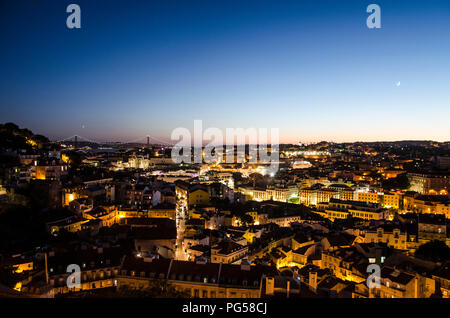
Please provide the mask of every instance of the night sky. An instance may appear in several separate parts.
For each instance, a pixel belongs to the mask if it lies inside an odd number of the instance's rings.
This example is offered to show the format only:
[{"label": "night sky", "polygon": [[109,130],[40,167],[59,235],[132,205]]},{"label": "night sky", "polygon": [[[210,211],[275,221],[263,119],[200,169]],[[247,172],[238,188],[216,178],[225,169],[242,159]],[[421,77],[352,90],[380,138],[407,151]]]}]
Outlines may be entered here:
[{"label": "night sky", "polygon": [[[450,1],[383,1],[375,0],[333,1],[195,0],[128,1],[116,0],[0,0],[0,123],[12,122],[54,139],[61,139],[77,134],[96,140],[129,141],[148,134],[169,141],[171,131],[178,126],[192,128],[194,119],[202,119],[204,127],[233,128],[280,128],[280,142],[405,140],[409,139],[450,141]],[[382,29],[367,29],[366,6],[375,2],[381,7]],[[71,2],[81,6],[81,29],[67,29],[66,24],[66,8]]]}]

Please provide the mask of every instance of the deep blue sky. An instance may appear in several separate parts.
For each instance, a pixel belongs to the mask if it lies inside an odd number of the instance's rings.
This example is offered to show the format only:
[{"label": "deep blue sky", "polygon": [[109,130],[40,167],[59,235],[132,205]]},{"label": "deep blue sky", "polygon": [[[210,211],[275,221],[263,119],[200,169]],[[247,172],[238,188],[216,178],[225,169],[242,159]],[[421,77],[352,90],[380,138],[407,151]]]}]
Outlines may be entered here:
[{"label": "deep blue sky", "polygon": [[[192,129],[194,119],[202,119],[205,127],[280,128],[282,142],[330,140],[338,141],[419,139],[450,140],[450,1],[386,1],[372,0],[336,1],[306,0],[302,1],[228,0],[162,0],[158,1],[116,0],[0,0],[0,122],[13,122],[55,139],[61,139],[76,134],[96,140],[131,140],[150,134],[168,141],[172,130],[180,126]],[[66,6],[75,2],[81,6],[82,29],[72,31],[66,27]],[[382,29],[371,30],[366,27],[366,6],[371,3],[379,4],[382,11]]]}]

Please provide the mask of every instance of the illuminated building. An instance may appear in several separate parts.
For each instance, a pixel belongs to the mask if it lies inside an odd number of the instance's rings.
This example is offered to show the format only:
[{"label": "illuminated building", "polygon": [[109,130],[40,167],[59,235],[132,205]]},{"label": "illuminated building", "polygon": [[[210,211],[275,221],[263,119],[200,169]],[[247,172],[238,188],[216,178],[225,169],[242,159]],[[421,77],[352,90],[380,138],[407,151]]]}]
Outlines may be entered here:
[{"label": "illuminated building", "polygon": [[89,220],[99,220],[102,222],[102,226],[108,227],[113,225],[114,224],[118,223],[117,211],[114,206],[100,206],[102,207],[97,207],[88,212],[83,213],[83,217]]},{"label": "illuminated building", "polygon": [[167,258],[172,258],[175,256],[177,233],[176,225],[174,220],[157,218],[152,219],[148,218],[133,218],[129,219],[122,219],[120,223],[131,227],[135,250],[141,253],[155,253]]},{"label": "illuminated building", "polygon": [[295,214],[291,214],[293,215],[278,215],[280,216],[274,215],[270,215],[266,218],[268,219],[260,218],[263,220],[261,224],[273,223],[278,225],[281,227],[289,227],[291,223],[298,222],[300,222],[302,219],[301,215]]},{"label": "illuminated building", "polygon": [[361,254],[353,247],[345,249],[339,249],[335,251],[326,251],[322,252],[322,258],[321,269],[330,269],[337,278],[358,283],[362,282],[366,280],[365,276],[365,270],[367,267],[368,262],[366,258]]},{"label": "illuminated building", "polygon": [[393,268],[385,266],[381,270],[380,288],[369,288],[369,298],[429,298],[435,291],[435,282],[433,279],[425,277],[416,273],[408,273],[404,271],[398,271]]},{"label": "illuminated building", "polygon": [[85,197],[76,199],[72,199],[74,198],[74,194],[69,194],[68,196],[69,206],[70,210],[74,211],[77,215],[84,217],[85,217],[85,213],[90,212],[93,208],[93,200]]},{"label": "illuminated building", "polygon": [[408,173],[408,177],[410,184],[410,190],[423,194],[441,194],[448,195],[450,188],[450,175],[447,173]]},{"label": "illuminated building", "polygon": [[437,156],[436,159],[436,165],[441,169],[449,169],[450,167],[450,156]]},{"label": "illuminated building", "polygon": [[279,202],[288,202],[289,199],[296,197],[298,197],[298,189],[296,185],[291,185],[289,186],[270,186],[266,188],[248,187],[242,187],[237,190],[241,193],[248,196],[250,200],[258,201],[258,202],[271,200]]},{"label": "illuminated building", "polygon": [[350,215],[353,217],[368,220],[380,220],[385,218],[385,214],[386,210],[382,208],[377,204],[357,201],[344,201],[337,199],[331,199],[328,204],[322,204],[318,207],[319,211],[324,211],[324,216],[332,220],[337,219],[346,219]]},{"label": "illuminated building", "polygon": [[277,275],[277,271],[272,267],[260,265],[251,265],[244,262],[240,265],[235,265],[219,263],[208,263],[200,259],[195,262],[181,261],[170,259],[156,259],[150,258],[138,259],[128,256],[124,260],[118,279],[119,286],[126,286],[133,289],[144,289],[150,285],[153,280],[159,279],[163,279],[175,287],[178,291],[183,292],[195,298],[256,298],[261,297],[261,286],[262,279],[266,276],[272,277]]},{"label": "illuminated building", "polygon": [[248,247],[239,244],[232,241],[221,241],[221,242],[211,247],[211,263],[222,263],[229,264],[234,263],[243,258],[247,255],[248,251]]},{"label": "illuminated building", "polygon": [[433,274],[432,277],[436,282],[436,288],[440,290],[442,294],[442,298],[450,298],[450,266],[449,262],[446,262],[439,267]]},{"label": "illuminated building", "polygon": [[45,161],[39,160],[35,162],[35,179],[42,180],[60,180],[61,177],[67,175],[68,172],[67,165],[63,164],[59,164],[58,162],[54,161]]},{"label": "illuminated building", "polygon": [[253,243],[255,239],[260,238],[262,233],[262,230],[260,230],[253,228],[249,228],[243,235],[243,236],[247,241],[250,245],[251,244]]},{"label": "illuminated building", "polygon": [[145,156],[133,156],[128,159],[128,166],[129,168],[142,169],[148,169],[150,166],[150,161],[149,159],[144,157]]},{"label": "illuminated building", "polygon": [[69,206],[70,202],[80,198],[87,198],[87,195],[82,191],[84,190],[80,187],[75,187],[77,188],[63,188],[62,191],[62,205],[65,206]]},{"label": "illuminated building", "polygon": [[116,218],[120,219],[127,218],[131,218],[148,217],[148,210],[139,209],[132,207],[119,206],[115,208],[117,209],[116,213]]},{"label": "illuminated building", "polygon": [[407,250],[407,236],[406,232],[401,232],[399,228],[386,229],[383,227],[379,227],[375,229],[367,230],[366,229],[364,238],[363,243],[386,243],[390,247],[401,250]]},{"label": "illuminated building", "polygon": [[200,257],[204,257],[204,255],[209,253],[210,249],[210,246],[208,245],[193,245],[187,248],[186,253],[188,256],[188,260],[190,261],[194,261]]},{"label": "illuminated building", "polygon": [[34,163],[35,161],[39,160],[40,156],[39,154],[20,154],[19,157],[20,163],[23,165],[30,165]]},{"label": "illuminated building", "polygon": [[273,264],[279,269],[281,268],[290,266],[292,262],[292,250],[285,246],[281,246],[283,247],[278,247],[271,250],[268,254],[270,257]]},{"label": "illuminated building", "polygon": [[153,218],[164,218],[175,219],[176,215],[176,207],[174,204],[166,203],[161,203],[161,204],[151,207],[148,211],[148,217]]},{"label": "illuminated building", "polygon": [[436,204],[436,210],[435,208],[436,214],[446,215],[444,216],[448,219],[450,219],[450,202],[446,203],[440,203]]},{"label": "illuminated building", "polygon": [[148,206],[151,204],[153,191],[147,185],[139,184],[133,184],[126,187],[125,196],[127,204],[131,206],[141,207],[142,206]]},{"label": "illuminated building", "polygon": [[396,193],[384,193],[382,196],[382,205],[387,208],[391,208],[398,209],[402,206],[401,205],[402,200],[401,195],[400,195]]},{"label": "illuminated building", "polygon": [[308,161],[294,161],[292,165],[293,169],[304,169],[312,167],[312,164]]},{"label": "illuminated building", "polygon": [[426,214],[420,214],[418,217],[418,237],[420,243],[425,243],[429,241],[437,240],[446,241],[446,228],[447,230],[446,220],[445,216],[440,215]]},{"label": "illuminated building", "polygon": [[[118,273],[123,255],[123,250],[118,247],[105,248],[101,247],[92,247],[84,246],[77,249],[64,252],[54,252],[52,251],[48,253],[48,264],[45,270],[48,275],[48,288],[50,288],[52,294],[65,294],[71,292],[91,290],[117,286],[117,281],[115,277]],[[68,277],[72,273],[67,273],[67,267],[71,264],[76,264],[80,266],[81,274],[80,288],[69,288],[67,282]],[[22,293],[30,295],[43,292],[31,282],[22,287]],[[76,283],[73,278],[72,283]]]},{"label": "illuminated building", "polygon": [[7,194],[7,190],[1,185],[0,186],[0,196],[5,195]]},{"label": "illuminated building", "polygon": [[349,188],[350,189],[343,189],[339,194],[339,199],[345,201],[353,201],[355,198],[355,191],[353,189]]},{"label": "illuminated building", "polygon": [[194,184],[192,185],[182,181],[175,182],[176,187],[175,187],[177,207],[177,211],[184,214],[193,206],[202,204],[206,204],[209,202],[210,198],[209,192],[205,186],[198,184]]},{"label": "illuminated building", "polygon": [[250,198],[254,200],[259,202],[264,201],[266,201],[271,199],[271,195],[264,189],[253,188],[249,193],[250,194]]},{"label": "illuminated building", "polygon": [[281,202],[288,202],[288,199],[299,196],[298,195],[298,189],[296,185],[292,186],[280,187],[269,187],[266,191],[269,195],[271,199],[271,200]]},{"label": "illuminated building", "polygon": [[291,245],[293,250],[295,250],[302,247],[307,246],[314,244],[314,241],[311,237],[306,235],[301,232],[298,232],[292,239]]},{"label": "illuminated building", "polygon": [[320,203],[324,203],[328,202],[332,199],[339,199],[339,192],[331,188],[323,188],[320,184],[313,185],[315,186],[299,189],[299,202],[304,204],[310,206],[316,205]]},{"label": "illuminated building", "polygon": [[336,190],[329,188],[324,188],[326,189],[321,189],[317,190],[317,195],[316,197],[317,203],[329,202],[332,199],[337,199],[339,198],[339,194]]},{"label": "illuminated building", "polygon": [[404,173],[406,172],[402,170],[384,170],[382,173],[383,177],[386,179],[388,179],[395,178]]},{"label": "illuminated building", "polygon": [[416,195],[414,196],[405,196],[403,202],[404,211],[406,211],[423,214],[436,214],[445,215],[448,219],[450,215],[450,199],[448,196],[436,195]]},{"label": "illuminated building", "polygon": [[0,261],[0,266],[8,268],[10,270],[15,273],[22,273],[28,271],[30,271],[34,269],[34,264],[33,259],[29,257],[24,257],[26,256],[18,254],[10,257],[3,257]]},{"label": "illuminated building", "polygon": [[79,231],[82,229],[82,225],[88,222],[89,222],[89,220],[81,218],[77,216],[73,215],[74,216],[70,216],[51,222],[47,222],[46,225],[48,231],[52,234],[56,234],[62,229],[67,230],[65,231],[70,232],[74,233]]},{"label": "illuminated building", "polygon": [[380,201],[380,194],[376,192],[357,192],[357,201],[367,202],[372,203],[379,203]]}]

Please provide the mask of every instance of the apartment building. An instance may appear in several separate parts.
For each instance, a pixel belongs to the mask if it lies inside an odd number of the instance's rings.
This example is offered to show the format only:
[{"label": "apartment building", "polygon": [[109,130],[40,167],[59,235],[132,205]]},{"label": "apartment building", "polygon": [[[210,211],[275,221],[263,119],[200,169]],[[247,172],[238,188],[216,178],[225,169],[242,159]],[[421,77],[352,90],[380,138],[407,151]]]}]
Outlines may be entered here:
[{"label": "apartment building", "polygon": [[186,293],[192,297],[197,298],[257,298],[261,296],[261,282],[264,276],[273,276],[277,275],[276,269],[272,267],[260,265],[250,265],[246,262],[240,265],[235,265],[220,263],[209,263],[199,260],[195,262],[181,261],[170,259],[154,259],[150,258],[138,259],[130,256],[125,258],[118,279],[118,286],[125,286],[135,289],[144,289],[150,285],[153,280],[161,279],[166,280],[178,290]]}]

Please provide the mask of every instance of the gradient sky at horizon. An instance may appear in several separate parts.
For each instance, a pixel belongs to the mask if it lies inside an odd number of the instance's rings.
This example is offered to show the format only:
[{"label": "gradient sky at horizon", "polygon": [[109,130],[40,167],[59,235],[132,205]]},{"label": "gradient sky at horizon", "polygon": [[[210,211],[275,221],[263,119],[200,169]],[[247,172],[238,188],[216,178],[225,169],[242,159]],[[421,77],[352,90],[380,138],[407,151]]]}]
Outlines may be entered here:
[{"label": "gradient sky at horizon", "polygon": [[[332,141],[433,140],[450,141],[450,1],[357,0],[339,1],[306,0],[302,1],[273,0],[161,0],[157,1],[119,0],[0,0],[0,123],[12,122],[54,139],[61,139],[77,134],[95,140],[130,141],[149,134],[163,140],[170,140],[170,133],[177,127],[193,128],[194,119],[202,119],[204,127],[233,128],[280,128],[280,142],[291,143],[327,140]],[[366,28],[366,6],[372,3],[380,4],[382,14],[382,28],[377,30]],[[71,30],[66,27],[66,6],[75,2],[81,6],[81,29]]]}]

